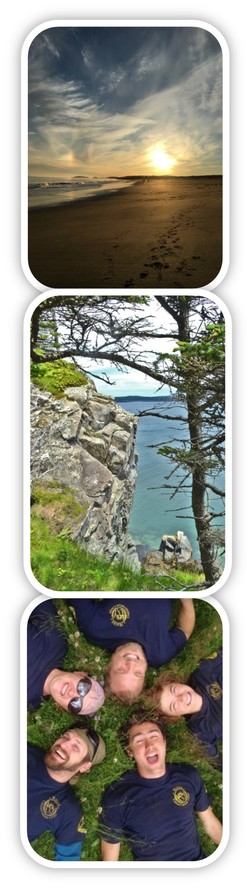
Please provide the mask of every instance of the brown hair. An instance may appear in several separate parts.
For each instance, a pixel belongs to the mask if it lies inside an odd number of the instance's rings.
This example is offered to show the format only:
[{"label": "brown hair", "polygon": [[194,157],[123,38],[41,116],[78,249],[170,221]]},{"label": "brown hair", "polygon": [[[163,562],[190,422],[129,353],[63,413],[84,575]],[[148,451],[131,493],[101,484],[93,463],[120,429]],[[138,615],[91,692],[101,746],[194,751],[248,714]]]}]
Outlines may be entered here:
[{"label": "brown hair", "polygon": [[128,747],[130,729],[136,725],[140,725],[146,722],[150,722],[154,724],[160,731],[166,741],[166,734],[164,720],[159,718],[157,715],[150,716],[152,715],[145,709],[139,709],[135,712],[132,712],[128,717],[119,730],[119,734],[122,745]]},{"label": "brown hair", "polygon": [[162,717],[166,722],[173,723],[183,716],[177,715],[166,715],[161,708],[161,695],[163,690],[167,684],[171,684],[175,682],[182,684],[186,684],[185,678],[179,675],[166,671],[161,674],[157,680],[144,696],[144,701],[147,706]]}]

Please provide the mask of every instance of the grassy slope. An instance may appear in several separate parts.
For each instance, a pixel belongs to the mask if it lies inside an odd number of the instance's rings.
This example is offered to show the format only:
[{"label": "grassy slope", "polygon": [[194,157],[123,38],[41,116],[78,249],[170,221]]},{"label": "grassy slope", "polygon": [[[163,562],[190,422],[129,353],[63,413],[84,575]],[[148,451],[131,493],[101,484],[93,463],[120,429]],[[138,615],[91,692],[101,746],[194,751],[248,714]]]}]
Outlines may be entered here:
[{"label": "grassy slope", "polygon": [[[87,776],[80,777],[74,790],[79,799],[85,813],[87,836],[83,853],[83,860],[100,861],[100,847],[97,826],[102,793],[106,787],[126,770],[132,767],[132,763],[122,748],[119,738],[119,729],[129,712],[129,708],[115,700],[107,700],[97,716],[87,721],[99,730],[106,743],[107,752],[106,759]],[[182,677],[188,677],[202,656],[210,653],[221,645],[222,637],[221,619],[210,603],[195,599],[196,623],[194,631],[185,648],[172,664]],[[181,721],[167,728],[167,736],[168,760],[188,762],[198,767],[211,798],[214,811],[221,819],[222,795],[222,776],[211,765],[194,744],[193,739],[186,728],[185,721]],[[90,645],[78,631],[65,599],[55,599],[55,605],[60,615],[69,646],[65,661],[66,668],[73,669],[84,667],[89,674],[101,679],[110,656],[100,648]],[[56,707],[52,700],[42,703],[38,710],[28,715],[28,741],[47,750],[51,743],[74,721],[70,715]],[[53,839],[47,832],[32,844],[34,848],[42,857],[53,859]],[[199,826],[202,844],[207,855],[211,854],[216,847],[204,834]],[[150,687],[157,676],[157,670],[148,668],[146,687]],[[120,860],[131,860],[131,854],[126,844],[122,842]],[[179,604],[179,600],[174,601],[174,620]],[[130,709],[137,710],[137,704]]]},{"label": "grassy slope", "polygon": [[46,589],[63,592],[83,591],[129,591],[148,590],[159,591],[172,589],[179,592],[183,589],[190,588],[195,590],[204,579],[203,575],[195,575],[182,571],[170,570],[169,577],[150,577],[142,571],[138,575],[122,564],[108,562],[104,557],[100,558],[87,553],[74,542],[69,539],[67,527],[58,533],[54,533],[51,525],[37,512],[37,508],[33,506],[31,521],[31,566],[34,576]]}]

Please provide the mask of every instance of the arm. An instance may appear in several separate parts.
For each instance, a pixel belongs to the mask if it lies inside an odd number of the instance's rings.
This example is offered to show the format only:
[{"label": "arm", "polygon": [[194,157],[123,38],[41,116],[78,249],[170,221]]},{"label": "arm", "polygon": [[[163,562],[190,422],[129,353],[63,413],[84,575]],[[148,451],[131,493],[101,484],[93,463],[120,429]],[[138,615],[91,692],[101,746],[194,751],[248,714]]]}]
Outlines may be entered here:
[{"label": "arm", "polygon": [[180,608],[178,614],[177,626],[183,631],[187,639],[189,638],[194,628],[195,622],[195,612],[194,607],[193,600],[189,598],[190,599],[180,599]]},{"label": "arm", "polygon": [[120,847],[120,843],[114,843],[114,844],[106,842],[105,840],[101,840],[101,856],[103,861],[115,861],[119,860]]},{"label": "arm", "polygon": [[198,816],[202,823],[206,833],[215,844],[219,846],[222,836],[222,826],[220,822],[216,816],[213,812],[211,807],[208,807],[205,811],[197,812]]}]

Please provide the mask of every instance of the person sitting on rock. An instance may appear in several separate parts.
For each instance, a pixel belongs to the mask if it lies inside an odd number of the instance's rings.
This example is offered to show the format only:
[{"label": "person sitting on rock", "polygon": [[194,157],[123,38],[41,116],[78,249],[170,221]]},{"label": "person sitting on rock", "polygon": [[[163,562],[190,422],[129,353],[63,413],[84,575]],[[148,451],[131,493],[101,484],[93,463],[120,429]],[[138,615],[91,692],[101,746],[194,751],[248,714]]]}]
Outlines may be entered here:
[{"label": "person sitting on rock", "polygon": [[178,531],[175,536],[171,535],[163,535],[159,547],[159,551],[162,552],[164,561],[169,561],[173,558],[171,557],[175,555],[178,562],[186,562],[190,560],[192,555],[192,550],[191,545],[187,537],[182,531]]},{"label": "person sitting on rock", "polygon": [[159,677],[146,696],[153,705],[155,711],[163,716],[168,722],[173,722],[184,716],[188,727],[204,745],[204,750],[207,755],[211,756],[213,765],[220,769],[222,765],[222,757],[217,745],[218,741],[222,741],[222,651],[220,650],[201,660],[198,666],[188,679],[186,684],[182,682],[180,678],[173,678],[169,672],[165,672]]},{"label": "person sitting on rock", "polygon": [[28,710],[36,709],[45,698],[50,697],[62,708],[76,715],[92,715],[103,705],[105,697],[103,689],[100,683],[87,675],[83,670],[69,672],[62,669],[63,661],[68,647],[57,612],[51,600],[45,600],[34,609],[29,618],[27,628],[27,660]]},{"label": "person sitting on rock", "polygon": [[27,758],[27,826],[28,839],[31,843],[46,831],[52,832],[55,838],[55,848],[54,859],[58,861],[80,861],[86,831],[83,811],[69,784],[75,782],[80,774],[88,774],[93,766],[103,761],[106,752],[103,738],[92,728],[84,728],[74,725],[62,734],[52,745],[46,754],[43,750],[28,743]]},{"label": "person sitting on rock", "polygon": [[192,599],[181,599],[175,627],[170,629],[173,606],[172,599],[129,599],[113,598],[96,602],[89,599],[68,599],[68,603],[73,607],[78,626],[88,641],[113,653],[106,672],[104,686],[106,695],[112,695],[128,703],[138,698],[142,692],[148,666],[157,667],[164,665],[182,651],[193,630],[195,622],[195,611]]}]

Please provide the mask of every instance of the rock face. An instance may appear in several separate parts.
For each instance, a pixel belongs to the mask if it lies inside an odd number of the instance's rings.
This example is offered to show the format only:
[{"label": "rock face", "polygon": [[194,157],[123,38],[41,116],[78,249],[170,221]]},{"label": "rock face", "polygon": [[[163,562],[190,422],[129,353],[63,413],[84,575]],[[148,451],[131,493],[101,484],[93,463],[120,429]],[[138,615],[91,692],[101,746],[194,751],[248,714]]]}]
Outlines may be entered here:
[{"label": "rock face", "polygon": [[128,533],[128,527],[137,475],[137,455],[135,451],[135,440],[138,422],[135,417],[116,405],[113,398],[98,394],[92,381],[83,386],[67,388],[64,397],[59,399],[33,385],[31,389],[31,480],[43,485],[53,482],[59,487],[70,490],[79,506],[79,517],[72,522],[68,515],[69,536],[88,551],[97,555],[104,555],[110,560],[126,560],[135,571],[140,568],[139,559]]},{"label": "rock face", "polygon": [[162,551],[152,549],[148,551],[142,562],[145,573],[154,576],[169,576],[169,571],[172,569],[187,570],[194,573],[202,573],[202,565],[198,562],[191,558],[190,560],[184,561],[180,558],[179,561],[176,554],[164,558]]}]

